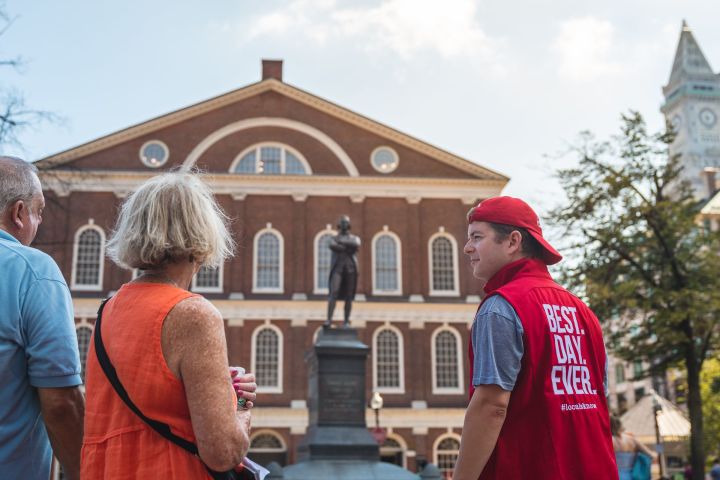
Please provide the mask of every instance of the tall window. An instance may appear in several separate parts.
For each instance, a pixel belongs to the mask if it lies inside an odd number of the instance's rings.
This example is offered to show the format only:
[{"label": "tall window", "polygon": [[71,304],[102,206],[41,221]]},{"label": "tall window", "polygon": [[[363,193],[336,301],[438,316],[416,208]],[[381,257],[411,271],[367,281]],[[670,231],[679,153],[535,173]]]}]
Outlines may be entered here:
[{"label": "tall window", "polygon": [[375,332],[373,345],[374,389],[380,392],[387,393],[404,393],[404,374],[402,337],[399,331],[393,327],[384,327]]},{"label": "tall window", "polygon": [[253,292],[265,293],[282,293],[283,289],[283,239],[280,233],[276,230],[272,229],[269,223],[267,228],[261,231],[255,236],[254,251]]},{"label": "tall window", "polygon": [[616,383],[620,384],[621,383],[625,382],[625,369],[624,364],[620,363],[619,363],[615,365],[616,379]]},{"label": "tall window", "polygon": [[242,153],[236,158],[231,167],[231,172],[235,173],[244,174],[277,175],[306,175],[312,173],[308,163],[300,153],[285,145],[279,144],[260,144],[249,148]]},{"label": "tall window", "polygon": [[430,294],[439,296],[446,295],[459,295],[458,282],[458,262],[457,245],[454,238],[441,229],[441,232],[436,234],[431,238],[429,243],[430,265]]},{"label": "tall window", "polygon": [[398,237],[394,234],[386,230],[374,237],[372,246],[373,256],[373,294],[378,295],[401,295],[402,291],[401,270],[401,261],[400,242]]},{"label": "tall window", "polygon": [[102,290],[103,263],[105,237],[104,232],[91,222],[90,224],[80,228],[76,233],[75,237],[71,287],[76,290],[97,291]]},{"label": "tall window", "polygon": [[79,351],[81,364],[81,377],[84,384],[85,381],[86,365],[86,361],[91,338],[92,336],[92,328],[85,325],[76,327],[76,331]]},{"label": "tall window", "polygon": [[384,462],[395,464],[401,467],[405,468],[405,456],[406,448],[397,438],[387,437],[386,439],[380,447],[380,460]]},{"label": "tall window", "polygon": [[433,374],[433,393],[441,394],[450,393],[463,393],[462,374],[462,364],[460,348],[460,335],[453,329],[444,328],[435,332],[432,338],[433,346],[432,354]]},{"label": "tall window", "polygon": [[280,393],[282,390],[282,358],[283,354],[282,345],[282,337],[280,332],[276,327],[270,326],[265,326],[255,330],[253,338],[253,366],[259,391],[267,393]]},{"label": "tall window", "polygon": [[329,248],[330,242],[337,232],[327,229],[317,234],[315,238],[315,285],[314,292],[321,294],[328,293],[328,283],[331,264],[331,252]]},{"label": "tall window", "polygon": [[223,270],[223,266],[221,263],[220,267],[203,266],[194,277],[192,283],[192,290],[198,292],[217,293],[223,290],[222,282]]},{"label": "tall window", "polygon": [[459,453],[460,442],[455,436],[444,436],[437,442],[435,450],[435,463],[436,465],[443,475],[443,478],[451,478],[453,473],[454,469]]}]

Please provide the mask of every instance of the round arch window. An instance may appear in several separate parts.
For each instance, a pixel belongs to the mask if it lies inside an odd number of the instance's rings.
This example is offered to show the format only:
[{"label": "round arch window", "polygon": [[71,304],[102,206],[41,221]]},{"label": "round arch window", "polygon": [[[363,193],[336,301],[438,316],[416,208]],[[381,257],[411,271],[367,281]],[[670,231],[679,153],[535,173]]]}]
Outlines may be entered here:
[{"label": "round arch window", "polygon": [[399,162],[399,158],[396,152],[392,148],[383,146],[384,147],[379,147],[374,150],[371,155],[371,163],[374,169],[381,173],[389,173],[395,170],[398,166]]},{"label": "round arch window", "polygon": [[167,161],[169,157],[169,150],[166,144],[158,140],[152,140],[145,143],[141,148],[139,153],[140,159],[143,164],[151,168],[158,168],[164,165]]}]

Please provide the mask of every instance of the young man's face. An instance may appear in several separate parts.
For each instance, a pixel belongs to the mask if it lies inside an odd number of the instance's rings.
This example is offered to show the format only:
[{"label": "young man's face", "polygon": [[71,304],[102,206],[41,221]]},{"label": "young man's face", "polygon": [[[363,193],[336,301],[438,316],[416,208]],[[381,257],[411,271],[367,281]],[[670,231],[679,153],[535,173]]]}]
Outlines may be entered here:
[{"label": "young man's face", "polygon": [[468,227],[468,240],[464,248],[464,253],[468,255],[469,257],[474,277],[480,280],[484,284],[504,266],[514,260],[513,253],[516,249],[511,248],[511,238],[510,236],[501,242],[496,241],[496,233],[489,223],[485,222],[472,222]]}]

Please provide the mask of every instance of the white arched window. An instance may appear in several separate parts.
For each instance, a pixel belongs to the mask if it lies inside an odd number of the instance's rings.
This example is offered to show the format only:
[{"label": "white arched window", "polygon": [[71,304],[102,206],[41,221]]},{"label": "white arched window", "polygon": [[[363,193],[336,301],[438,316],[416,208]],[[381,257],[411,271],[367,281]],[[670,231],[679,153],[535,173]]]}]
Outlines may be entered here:
[{"label": "white arched window", "polygon": [[373,376],[374,390],[383,393],[404,393],[404,363],[403,340],[402,334],[396,327],[390,326],[385,326],[376,330],[373,337]]},{"label": "white arched window", "polygon": [[287,447],[281,435],[274,431],[263,429],[253,433],[250,440],[249,453],[255,461],[263,465],[267,465],[274,461],[282,466],[287,464]]},{"label": "white arched window", "polygon": [[442,226],[439,232],[433,235],[430,239],[428,245],[429,263],[430,267],[429,270],[430,276],[429,280],[430,290],[430,295],[437,296],[454,296],[459,295],[458,258],[458,249],[456,240],[453,236],[444,232],[444,228]]},{"label": "white arched window", "polygon": [[258,328],[253,332],[252,339],[252,370],[255,374],[259,393],[282,393],[283,338],[282,333],[277,327],[270,325],[265,325]]},{"label": "white arched window", "polygon": [[433,450],[434,463],[441,472],[444,478],[452,478],[455,465],[459,454],[460,440],[459,436],[452,434],[447,434],[438,438],[435,443]]},{"label": "white arched window", "polygon": [[86,365],[87,356],[92,336],[92,327],[86,322],[84,321],[76,326],[76,330],[81,367],[81,378],[84,384],[85,383]]},{"label": "white arched window", "polygon": [[259,231],[256,235],[254,240],[253,263],[253,293],[282,293],[284,272],[283,266],[284,260],[284,243],[283,238],[279,231],[273,229],[271,224],[268,224],[266,229]]},{"label": "white arched window", "polygon": [[82,227],[76,232],[74,241],[72,271],[71,276],[71,288],[75,290],[88,291],[100,291],[102,287],[104,264],[105,234],[103,230],[94,224],[92,218],[89,224]]},{"label": "white arched window", "polygon": [[375,235],[372,242],[373,270],[373,295],[402,295],[402,289],[401,243],[399,237],[384,227],[384,230]]},{"label": "white arched window", "polygon": [[312,173],[309,164],[301,154],[296,150],[286,145],[277,143],[260,143],[252,146],[238,155],[231,165],[230,172],[247,175],[251,174],[274,175],[307,175]]},{"label": "white arched window", "polygon": [[202,266],[196,275],[192,278],[192,290],[196,292],[205,293],[221,293],[223,290],[223,263],[218,267]]},{"label": "white arched window", "polygon": [[459,333],[454,328],[446,327],[441,327],[434,332],[431,338],[432,346],[431,350],[432,354],[432,390],[434,394],[460,394],[464,393],[462,373],[461,339]]},{"label": "white arched window", "polygon": [[321,231],[315,236],[314,243],[314,257],[315,261],[314,276],[314,293],[319,294],[328,294],[328,287],[329,275],[331,264],[331,251],[329,247],[331,239],[338,233],[331,229],[329,224],[325,230]]},{"label": "white arched window", "polygon": [[407,447],[405,441],[399,436],[395,434],[389,434],[383,443],[380,447],[380,456],[382,461],[395,464],[406,469],[406,457]]}]

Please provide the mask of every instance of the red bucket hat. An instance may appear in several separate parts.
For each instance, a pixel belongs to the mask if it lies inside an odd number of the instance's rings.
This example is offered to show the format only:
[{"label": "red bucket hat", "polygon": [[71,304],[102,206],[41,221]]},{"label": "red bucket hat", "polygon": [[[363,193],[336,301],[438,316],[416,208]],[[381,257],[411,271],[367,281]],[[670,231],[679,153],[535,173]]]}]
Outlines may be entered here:
[{"label": "red bucket hat", "polygon": [[468,223],[479,221],[501,224],[525,228],[533,238],[542,246],[544,251],[541,259],[548,265],[557,264],[563,257],[544,239],[538,216],[527,203],[520,199],[507,196],[498,196],[483,201],[468,212]]}]

